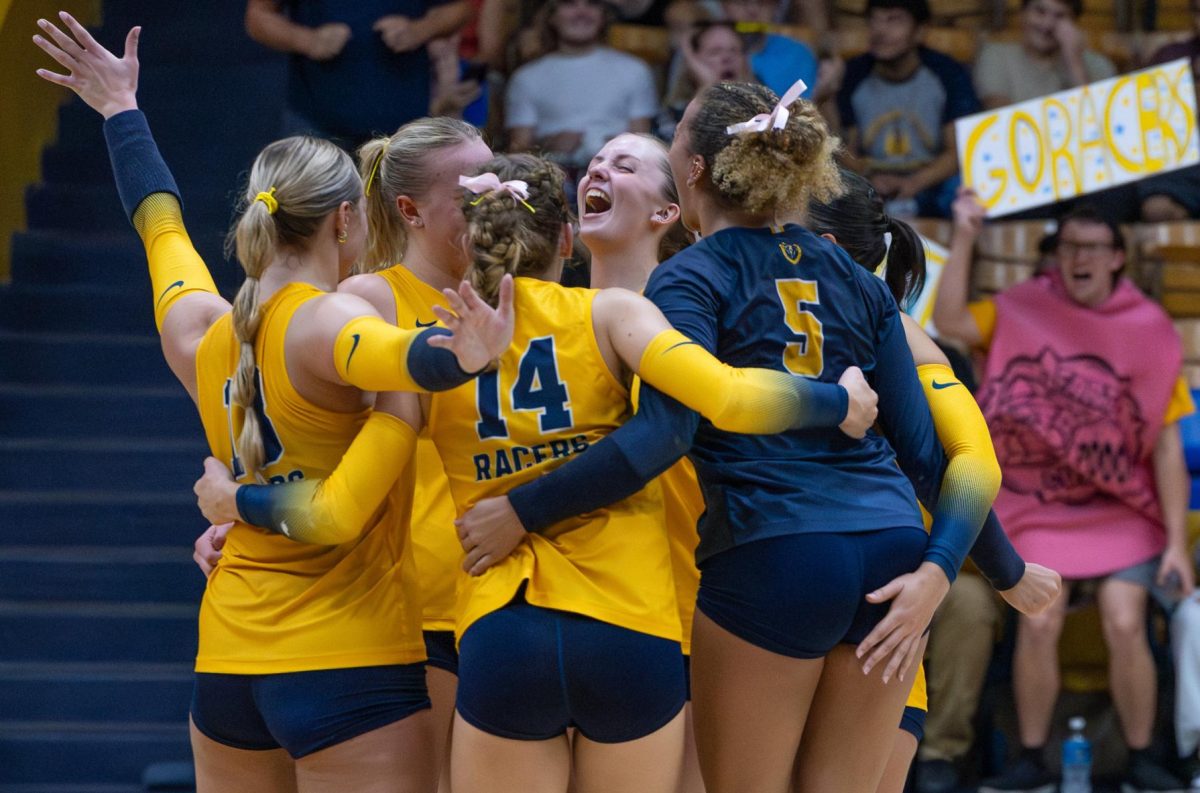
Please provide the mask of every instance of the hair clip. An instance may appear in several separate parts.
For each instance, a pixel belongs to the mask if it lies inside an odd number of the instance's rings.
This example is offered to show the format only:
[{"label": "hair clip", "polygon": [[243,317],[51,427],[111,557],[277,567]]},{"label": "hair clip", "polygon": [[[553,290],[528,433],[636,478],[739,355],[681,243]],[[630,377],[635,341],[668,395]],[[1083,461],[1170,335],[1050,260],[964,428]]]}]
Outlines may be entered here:
[{"label": "hair clip", "polygon": [[495,173],[486,172],[473,177],[459,176],[458,184],[479,197],[469,205],[474,206],[478,204],[490,193],[499,192],[508,194],[532,213],[536,213],[536,209],[528,203],[528,183],[520,180],[501,181]]}]

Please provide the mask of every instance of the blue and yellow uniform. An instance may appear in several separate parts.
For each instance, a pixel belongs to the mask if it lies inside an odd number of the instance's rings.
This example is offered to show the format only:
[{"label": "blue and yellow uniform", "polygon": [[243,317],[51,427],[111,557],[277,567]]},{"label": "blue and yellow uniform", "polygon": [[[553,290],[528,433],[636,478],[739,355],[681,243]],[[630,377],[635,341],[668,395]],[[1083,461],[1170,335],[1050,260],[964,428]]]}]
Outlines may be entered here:
[{"label": "blue and yellow uniform", "polygon": [[[887,609],[864,606],[863,595],[926,560],[938,564],[952,580],[978,530],[991,498],[942,492],[953,501],[927,546],[912,486],[894,463],[894,452],[882,435],[873,432],[858,443],[832,430],[793,430],[773,436],[744,436],[725,433],[693,416],[683,435],[695,426],[692,453],[708,508],[699,525],[698,559],[702,572],[698,607],[729,631],[775,652],[800,657],[824,656],[835,643],[860,641]],[[830,382],[851,365],[859,365],[880,395],[880,423],[887,435],[904,434],[910,453],[920,456],[938,445],[927,406],[922,396],[895,305],[884,284],[861,268],[836,246],[794,225],[781,229],[727,229],[705,238],[655,270],[646,291],[678,330],[731,365],[767,367]],[[988,491],[990,481],[967,482],[966,490]],[[827,613],[820,619],[805,618],[812,609]],[[839,612],[825,606],[831,599],[843,604]]]},{"label": "blue and yellow uniform", "polygon": [[[454,528],[455,510],[441,459],[426,427],[419,436],[415,458],[416,478],[411,511],[412,545],[418,573],[423,606],[422,619],[429,664],[457,674],[457,656],[454,639],[456,587],[462,552]],[[438,322],[431,306],[446,306],[446,301],[440,291],[422,281],[401,264],[376,273],[392,290],[396,308],[396,325],[403,328],[430,327]]]},{"label": "blue and yellow uniform", "polygon": [[[684,698],[679,646],[680,629],[660,487],[654,484],[623,501],[584,516],[565,519],[539,534],[527,534],[511,555],[479,576],[460,580],[458,618],[461,658],[458,708],[463,717],[484,731],[517,739],[546,739],[574,724],[588,737],[603,742],[629,741],[658,729],[678,713]],[[516,327],[513,342],[495,369],[473,383],[433,397],[430,420],[432,438],[442,458],[457,509],[462,514],[481,499],[499,495],[567,461],[619,426],[630,415],[628,390],[611,373],[594,336],[591,313],[595,290],[567,289],[552,283],[518,278],[515,291]],[[609,686],[606,696],[598,696],[597,687]],[[562,697],[564,678],[571,696]]]}]

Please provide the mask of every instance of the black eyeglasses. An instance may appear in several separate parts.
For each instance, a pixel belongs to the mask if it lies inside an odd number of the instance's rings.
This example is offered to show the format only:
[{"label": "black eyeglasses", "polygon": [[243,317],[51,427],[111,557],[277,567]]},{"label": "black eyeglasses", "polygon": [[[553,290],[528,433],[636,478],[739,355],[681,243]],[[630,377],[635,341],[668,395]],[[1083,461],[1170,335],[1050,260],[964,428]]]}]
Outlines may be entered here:
[{"label": "black eyeglasses", "polygon": [[1114,245],[1110,243],[1091,242],[1087,243],[1079,243],[1060,241],[1057,246],[1056,251],[1059,255],[1070,258],[1078,256],[1085,258],[1093,258],[1114,250]]}]

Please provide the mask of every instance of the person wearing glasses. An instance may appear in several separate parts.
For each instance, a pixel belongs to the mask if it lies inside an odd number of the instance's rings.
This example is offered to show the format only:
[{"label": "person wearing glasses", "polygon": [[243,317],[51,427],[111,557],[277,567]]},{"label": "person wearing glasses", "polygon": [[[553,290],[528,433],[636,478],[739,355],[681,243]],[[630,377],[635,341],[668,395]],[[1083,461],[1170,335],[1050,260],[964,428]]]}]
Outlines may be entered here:
[{"label": "person wearing glasses", "polygon": [[1019,617],[1013,671],[1021,754],[1004,775],[984,782],[979,791],[1053,790],[1054,780],[1043,759],[1059,687],[1058,641],[1071,592],[1094,588],[1109,656],[1109,686],[1130,756],[1124,790],[1177,790],[1181,784],[1149,756],[1156,710],[1155,668],[1146,638],[1147,595],[1178,597],[1192,592],[1195,575],[1185,546],[1189,483],[1177,421],[1195,410],[1186,384],[1181,378],[1182,344],[1168,315],[1124,277],[1125,247],[1120,227],[1083,205],[1060,220],[1055,267],[986,301],[968,302],[970,256],[985,214],[973,193],[963,190],[954,203],[955,233],[933,314],[939,332],[987,353],[983,379],[977,397],[989,424],[1004,480],[994,507],[1018,552],[1027,560],[1058,570],[1064,578],[1061,596],[1044,614]]}]

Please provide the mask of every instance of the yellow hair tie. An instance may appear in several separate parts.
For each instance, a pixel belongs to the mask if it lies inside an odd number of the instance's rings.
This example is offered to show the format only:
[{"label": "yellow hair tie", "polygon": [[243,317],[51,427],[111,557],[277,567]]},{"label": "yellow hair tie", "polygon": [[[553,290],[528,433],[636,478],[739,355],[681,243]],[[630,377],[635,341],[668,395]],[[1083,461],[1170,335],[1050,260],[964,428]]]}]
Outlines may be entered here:
[{"label": "yellow hair tie", "polygon": [[274,195],[276,189],[273,185],[268,191],[257,193],[254,200],[263,202],[266,206],[269,214],[272,215],[278,210],[279,204]]},{"label": "yellow hair tie", "polygon": [[[364,194],[369,196],[372,185],[379,170],[382,161],[386,155],[387,151],[387,145],[385,145],[376,159],[365,185]],[[390,138],[389,143],[390,146]]]}]

